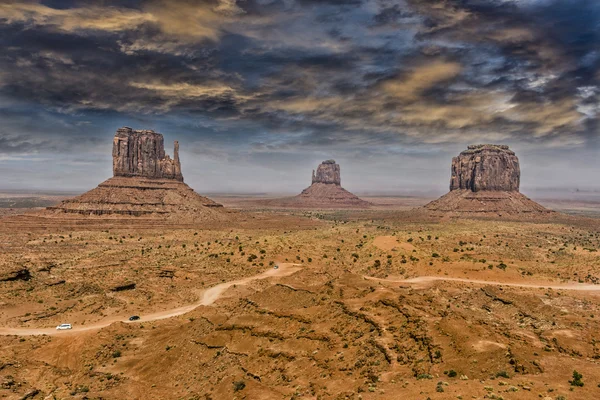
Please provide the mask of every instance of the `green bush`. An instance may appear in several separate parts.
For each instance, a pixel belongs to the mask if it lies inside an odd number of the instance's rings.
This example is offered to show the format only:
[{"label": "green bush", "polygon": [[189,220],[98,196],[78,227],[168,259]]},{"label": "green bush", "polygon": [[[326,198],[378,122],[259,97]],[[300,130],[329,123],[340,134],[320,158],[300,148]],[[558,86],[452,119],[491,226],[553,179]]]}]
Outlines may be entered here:
[{"label": "green bush", "polygon": [[571,386],[579,387],[583,387],[584,385],[583,380],[582,382],[583,375],[577,371],[575,370],[574,369],[572,376],[573,378],[574,379],[568,382],[572,385]]},{"label": "green bush", "polygon": [[243,390],[246,386],[245,382],[243,381],[237,381],[233,383],[234,391],[235,392]]}]

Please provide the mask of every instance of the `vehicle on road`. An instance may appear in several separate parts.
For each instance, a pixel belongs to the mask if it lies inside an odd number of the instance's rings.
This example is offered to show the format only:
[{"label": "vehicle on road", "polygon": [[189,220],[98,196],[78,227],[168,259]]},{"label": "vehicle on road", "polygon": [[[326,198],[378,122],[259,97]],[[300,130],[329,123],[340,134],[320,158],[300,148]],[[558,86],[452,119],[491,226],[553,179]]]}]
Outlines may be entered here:
[{"label": "vehicle on road", "polygon": [[129,321],[136,321],[140,319],[140,317],[136,315],[129,317]]},{"label": "vehicle on road", "polygon": [[279,269],[279,267],[280,266],[276,265],[272,268],[277,269]]},{"label": "vehicle on road", "polygon": [[70,324],[61,324],[56,327],[56,330],[68,330],[72,329],[72,325]]}]

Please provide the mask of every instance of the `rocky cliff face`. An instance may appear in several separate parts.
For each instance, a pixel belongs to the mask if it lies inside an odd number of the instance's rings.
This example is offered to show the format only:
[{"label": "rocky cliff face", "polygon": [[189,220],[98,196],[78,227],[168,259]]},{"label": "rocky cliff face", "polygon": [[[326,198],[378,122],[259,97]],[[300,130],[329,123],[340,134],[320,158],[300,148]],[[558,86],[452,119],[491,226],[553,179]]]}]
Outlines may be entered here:
[{"label": "rocky cliff face", "polygon": [[315,172],[313,169],[312,184],[318,183],[333,184],[340,186],[341,184],[341,179],[340,166],[333,160],[328,160],[321,163]]},{"label": "rocky cliff face", "polygon": [[165,154],[164,145],[164,139],[162,135],[151,130],[135,130],[125,127],[117,130],[113,143],[113,172],[114,176],[129,177],[136,176],[141,177],[174,179],[179,181],[183,181],[183,177],[181,171],[181,165],[179,159],[179,145],[177,141],[175,143],[174,154],[174,160]]},{"label": "rocky cliff face", "polygon": [[452,160],[452,174],[450,186],[450,191],[462,189],[470,190],[474,192],[485,191],[519,191],[520,179],[520,170],[519,161],[514,152],[510,150],[508,146],[502,145],[487,145],[473,145]]}]

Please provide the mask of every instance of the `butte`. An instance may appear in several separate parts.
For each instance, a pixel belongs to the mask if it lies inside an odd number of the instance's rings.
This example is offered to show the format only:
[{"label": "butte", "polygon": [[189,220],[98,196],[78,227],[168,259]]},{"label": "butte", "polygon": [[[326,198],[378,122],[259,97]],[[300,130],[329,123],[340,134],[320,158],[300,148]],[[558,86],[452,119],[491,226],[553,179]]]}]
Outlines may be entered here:
[{"label": "butte", "polygon": [[54,207],[46,208],[45,215],[68,215],[99,216],[107,218],[140,217],[167,219],[175,219],[182,222],[195,221],[215,221],[227,219],[227,213],[220,204],[198,194],[184,182],[179,157],[179,143],[174,141],[174,159],[165,154],[163,135],[150,130],[135,130],[125,127],[117,130],[113,142],[113,177],[107,180],[94,189],[74,198],[66,200]]},{"label": "butte", "polygon": [[312,172],[312,184],[298,195],[293,197],[276,200],[266,201],[265,204],[282,207],[317,208],[368,208],[372,204],[363,200],[341,187],[341,170],[339,165],[333,160],[328,160],[323,162],[318,166],[317,170]]},{"label": "butte", "polygon": [[500,145],[484,144],[486,145],[471,145],[457,157],[452,158],[450,192],[438,199],[424,206],[424,209],[436,213],[464,215],[528,215],[537,216],[553,212],[531,200],[519,192],[520,182],[520,167],[518,158],[508,146]]}]

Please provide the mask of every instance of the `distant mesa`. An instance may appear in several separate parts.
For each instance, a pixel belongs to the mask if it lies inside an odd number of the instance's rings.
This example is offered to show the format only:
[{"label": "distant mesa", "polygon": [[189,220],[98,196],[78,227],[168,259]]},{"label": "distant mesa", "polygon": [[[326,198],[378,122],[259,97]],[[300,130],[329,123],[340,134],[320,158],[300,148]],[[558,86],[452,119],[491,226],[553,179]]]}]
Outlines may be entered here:
[{"label": "distant mesa", "polygon": [[520,167],[518,157],[505,145],[482,144],[484,145],[471,145],[457,157],[452,158],[450,189],[449,193],[423,207],[433,212],[468,214],[539,214],[552,212],[520,193]]},{"label": "distant mesa", "polygon": [[341,187],[341,172],[340,165],[333,160],[326,160],[319,165],[316,171],[313,170],[311,186],[303,190],[298,196],[280,199],[263,201],[263,203],[268,205],[282,207],[315,208],[367,208],[372,204],[363,200]]},{"label": "distant mesa", "polygon": [[102,183],[96,188],[77,197],[64,201],[57,206],[47,208],[46,212],[55,215],[79,215],[109,217],[120,217],[124,216],[175,219],[186,221],[213,220],[222,220],[228,218],[221,205],[196,193],[184,183],[179,155],[179,143],[175,142],[173,160],[165,153],[163,135],[151,130],[135,130],[125,127],[117,130],[113,142],[113,177]]}]

